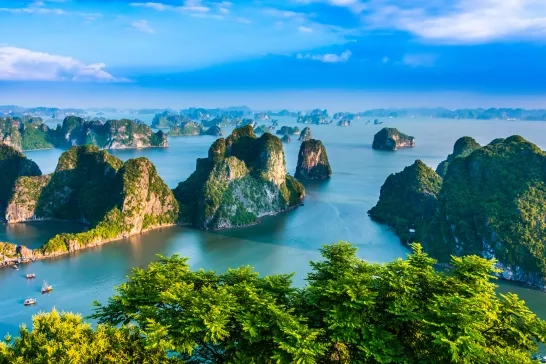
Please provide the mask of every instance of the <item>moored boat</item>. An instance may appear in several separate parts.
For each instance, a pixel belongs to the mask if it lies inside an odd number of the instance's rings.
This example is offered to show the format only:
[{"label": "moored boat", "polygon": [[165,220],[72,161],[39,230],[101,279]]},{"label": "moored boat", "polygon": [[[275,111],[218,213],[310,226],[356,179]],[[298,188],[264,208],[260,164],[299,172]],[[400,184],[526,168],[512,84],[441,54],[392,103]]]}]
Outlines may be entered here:
[{"label": "moored boat", "polygon": [[45,281],[44,280],[41,291],[42,294],[51,292],[53,288],[52,289],[52,285],[47,285],[49,284]]},{"label": "moored boat", "polygon": [[27,275],[26,273],[26,278],[28,279],[32,279],[36,277],[37,276],[33,273],[28,273]]},{"label": "moored boat", "polygon": [[28,306],[36,304],[37,301],[36,298],[29,298],[25,300],[24,303],[25,306]]},{"label": "moored boat", "polygon": [[17,264],[14,264],[13,267],[13,269],[18,270],[19,268]]}]

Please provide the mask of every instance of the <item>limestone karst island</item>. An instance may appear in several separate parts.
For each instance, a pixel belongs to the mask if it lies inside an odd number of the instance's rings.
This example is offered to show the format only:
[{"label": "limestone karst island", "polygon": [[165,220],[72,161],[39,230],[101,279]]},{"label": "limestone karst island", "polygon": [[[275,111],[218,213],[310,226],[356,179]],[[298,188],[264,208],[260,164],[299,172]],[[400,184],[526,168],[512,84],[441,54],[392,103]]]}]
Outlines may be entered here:
[{"label": "limestone karst island", "polygon": [[266,0],[154,0],[150,1],[0,0],[0,364],[546,364],[546,34],[546,0]]}]

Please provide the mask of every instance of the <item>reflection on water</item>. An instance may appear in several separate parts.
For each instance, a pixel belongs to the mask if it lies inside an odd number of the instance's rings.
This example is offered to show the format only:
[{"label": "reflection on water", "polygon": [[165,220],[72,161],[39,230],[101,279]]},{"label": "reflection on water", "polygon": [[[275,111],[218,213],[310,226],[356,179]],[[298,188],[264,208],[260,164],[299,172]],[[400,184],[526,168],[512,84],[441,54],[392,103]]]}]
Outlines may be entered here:
[{"label": "reflection on water", "polygon": [[74,223],[43,221],[37,221],[35,222],[31,222],[16,224],[0,224],[0,242],[9,242],[19,245],[23,245],[31,249],[35,249],[40,247],[48,240],[58,234],[63,233],[74,233],[83,231],[84,225]]},{"label": "reflection on water", "polygon": [[[455,141],[460,137],[470,135],[483,145],[495,138],[518,134],[534,142],[544,149],[546,144],[543,122],[393,119],[380,126],[365,125],[365,121],[356,121],[351,128],[339,128],[334,125],[310,126],[314,137],[324,142],[333,171],[330,181],[305,181],[307,194],[304,207],[274,217],[264,218],[261,224],[245,228],[212,232],[178,227],[161,229],[102,246],[78,252],[69,256],[23,265],[19,271],[0,269],[0,337],[8,331],[15,332],[21,322],[29,323],[33,313],[53,308],[89,314],[91,301],[96,299],[104,303],[114,292],[113,287],[121,283],[133,267],[145,267],[157,258],[157,254],[168,256],[175,254],[188,257],[191,267],[221,271],[243,265],[252,265],[261,275],[295,272],[294,282],[301,286],[309,269],[308,261],[321,259],[318,250],[324,244],[344,240],[357,244],[359,257],[372,262],[386,262],[406,255],[408,251],[386,227],[372,222],[366,212],[376,203],[381,185],[389,174],[399,171],[419,158],[433,168],[451,152]],[[170,138],[168,149],[120,150],[112,152],[123,160],[143,156],[149,158],[156,166],[159,173],[170,187],[174,187],[194,171],[197,158],[205,157],[214,136]],[[58,232],[65,231],[71,227],[38,223],[20,225],[0,226],[0,241],[9,241],[36,247]],[[379,153],[371,149],[373,135],[383,126],[395,127],[416,138],[417,147],[391,153]],[[519,294],[536,313],[546,319],[546,295],[540,292],[502,282],[500,291],[513,291]],[[46,174],[53,171],[61,150],[27,152]],[[300,143],[294,138],[294,142],[284,145],[288,172],[294,174]],[[37,296],[43,278],[54,286],[54,292],[46,296],[38,295],[38,304],[33,307],[23,307],[24,298]],[[37,279],[33,281],[24,280],[24,273],[36,273]],[[285,118],[278,125],[296,125]]]}]

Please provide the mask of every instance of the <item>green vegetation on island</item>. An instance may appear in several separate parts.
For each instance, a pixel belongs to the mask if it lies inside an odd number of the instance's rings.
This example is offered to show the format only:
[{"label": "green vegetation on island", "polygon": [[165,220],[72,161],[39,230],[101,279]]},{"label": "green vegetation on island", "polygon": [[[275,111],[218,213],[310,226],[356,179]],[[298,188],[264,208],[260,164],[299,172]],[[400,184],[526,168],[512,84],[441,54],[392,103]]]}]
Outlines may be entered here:
[{"label": "green vegetation on island", "polygon": [[436,173],[437,173],[443,178],[447,172],[448,164],[458,157],[465,157],[472,153],[474,150],[478,149],[482,146],[473,139],[474,138],[468,137],[462,137],[456,141],[453,149],[453,153],[449,155],[446,160],[440,163],[436,169]]},{"label": "green vegetation on island", "polygon": [[181,127],[185,123],[192,122],[192,120],[185,116],[176,114],[172,112],[168,111],[164,111],[164,112],[156,114],[153,119],[151,124],[152,128],[163,129],[171,129],[175,127]]},{"label": "green vegetation on island", "polygon": [[251,125],[234,130],[230,137],[217,139],[209,149],[208,157],[197,160],[196,170],[186,181],[179,184],[174,193],[181,206],[183,221],[205,229],[218,229],[256,224],[262,216],[276,214],[299,205],[305,194],[303,186],[287,173],[282,143],[279,138],[267,133],[257,138]]},{"label": "green vegetation on island", "polygon": [[325,179],[330,178],[332,171],[328,159],[325,147],[320,140],[311,139],[301,143],[300,147],[295,175],[295,178],[300,179]]},{"label": "green vegetation on island", "polygon": [[415,147],[415,141],[414,137],[406,135],[400,132],[395,128],[383,128],[382,130],[375,134],[372,146],[372,148],[377,150],[394,151],[400,148],[409,147]]},{"label": "green vegetation on island", "polygon": [[436,211],[436,203],[442,184],[442,179],[430,168],[418,159],[413,165],[407,167],[402,171],[389,176],[381,188],[379,202],[368,213],[373,220],[391,226],[403,242],[407,243],[411,240],[410,229],[421,233],[425,225],[430,222]]},{"label": "green vegetation on island", "polygon": [[[506,139],[497,139],[486,146],[475,150],[465,157],[460,156],[452,159],[443,179],[429,168],[417,162],[419,168],[409,167],[403,172],[389,177],[383,186],[378,204],[369,212],[373,219],[392,225],[403,240],[408,240],[408,228],[415,227],[415,234],[411,240],[421,241],[428,252],[443,262],[449,261],[451,255],[474,254],[489,258],[495,258],[504,278],[525,283],[546,290],[546,254],[544,237],[546,233],[546,210],[543,202],[546,198],[546,154],[535,145],[518,136],[513,136]],[[419,174],[405,172],[409,168],[419,170]]]},{"label": "green vegetation on island", "polygon": [[44,244],[42,248],[27,252],[27,257],[36,259],[62,254],[136,234],[151,228],[174,224],[178,221],[179,211],[178,204],[171,191],[161,179],[152,163],[145,158],[131,159],[124,163],[112,155],[93,146],[86,145],[72,148],[62,154],[55,171],[51,176],[21,177],[16,181],[13,194],[6,211],[6,218],[10,224],[37,219],[56,219],[82,222],[90,225],[90,230],[76,234],[61,234],[54,237]]},{"label": "green vegetation on island", "polygon": [[325,110],[316,109],[305,115],[300,115],[297,120],[297,123],[310,124],[320,125],[321,124],[327,124],[332,122],[328,120],[328,112],[325,108]]},{"label": "green vegetation on island", "polygon": [[249,267],[231,269],[223,273],[202,270],[192,271],[187,259],[174,256],[150,264],[146,270],[134,268],[126,283],[121,284],[105,306],[95,302],[95,312],[91,317],[100,323],[94,328],[83,322],[80,317],[69,313],[40,313],[33,318],[33,329],[20,328],[18,337],[8,336],[0,342],[0,362],[13,363],[258,363],[344,364],[355,363],[532,363],[531,356],[546,339],[546,322],[540,319],[514,294],[496,294],[494,280],[494,262],[475,256],[451,259],[452,270],[445,272],[434,271],[435,262],[415,243],[407,260],[400,259],[384,264],[373,264],[357,258],[355,246],[343,242],[321,248],[323,259],[312,263],[305,287],[293,287],[291,273],[261,277]]},{"label": "green vegetation on island", "polygon": [[0,175],[2,176],[0,179],[0,213],[3,214],[12,196],[14,187],[18,178],[22,176],[39,176],[42,174],[37,164],[31,160],[27,159],[21,152],[10,146],[4,144],[0,144]]}]

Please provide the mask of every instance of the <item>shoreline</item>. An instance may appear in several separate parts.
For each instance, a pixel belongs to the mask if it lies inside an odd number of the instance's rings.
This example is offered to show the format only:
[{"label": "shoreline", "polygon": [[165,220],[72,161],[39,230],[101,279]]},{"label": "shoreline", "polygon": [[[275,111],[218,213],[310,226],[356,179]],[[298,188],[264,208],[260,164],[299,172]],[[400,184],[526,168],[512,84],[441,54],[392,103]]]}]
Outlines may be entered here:
[{"label": "shoreline", "polygon": [[[180,224],[164,224],[144,229],[137,233],[128,235],[126,234],[113,238],[97,241],[78,248],[74,247],[71,250],[69,247],[67,251],[45,254],[40,251],[42,247],[35,249],[29,249],[25,246],[9,243],[15,247],[21,246],[21,257],[17,257],[6,259],[0,261],[0,269],[12,266],[16,264],[25,264],[37,261],[60,257],[66,255],[79,251],[107,244],[113,242],[125,239],[155,230],[168,227],[178,226]],[[48,220],[52,222],[56,220]],[[47,242],[42,245],[43,247]],[[33,222],[32,220],[27,222]]]}]

